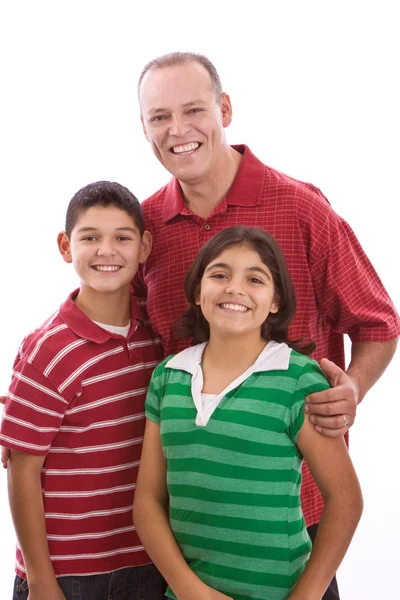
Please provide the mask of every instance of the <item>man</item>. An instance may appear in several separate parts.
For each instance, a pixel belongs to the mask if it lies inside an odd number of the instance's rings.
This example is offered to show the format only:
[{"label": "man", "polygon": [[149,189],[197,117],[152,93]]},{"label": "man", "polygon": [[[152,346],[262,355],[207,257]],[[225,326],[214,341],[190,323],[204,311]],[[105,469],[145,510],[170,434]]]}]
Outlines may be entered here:
[{"label": "man", "polygon": [[[292,179],[262,164],[246,146],[228,146],[224,131],[232,121],[232,106],[228,95],[223,93],[218,73],[206,57],[189,53],[173,53],[153,60],[144,68],[139,81],[139,101],[144,132],[157,158],[173,176],[171,182],[142,203],[147,227],[152,232],[154,241],[152,254],[143,269],[138,291],[147,293],[148,312],[154,328],[161,336],[166,355],[183,349],[191,340],[174,340],[172,325],[185,308],[183,281],[185,274],[201,246],[216,233],[231,225],[242,224],[262,227],[270,232],[282,247],[296,288],[298,308],[290,333],[292,339],[314,340],[318,345],[313,357],[322,361],[321,366],[334,388],[309,397],[306,409],[317,430],[326,436],[344,435],[355,421],[357,405],[384,371],[394,353],[400,328],[398,316],[379,279],[351,229],[332,209],[323,194],[313,186]],[[322,511],[323,502],[306,466],[303,473],[302,506],[312,540]],[[352,340],[351,362],[345,374],[343,336],[346,332]],[[340,598],[334,580],[324,596],[325,600]]]}]

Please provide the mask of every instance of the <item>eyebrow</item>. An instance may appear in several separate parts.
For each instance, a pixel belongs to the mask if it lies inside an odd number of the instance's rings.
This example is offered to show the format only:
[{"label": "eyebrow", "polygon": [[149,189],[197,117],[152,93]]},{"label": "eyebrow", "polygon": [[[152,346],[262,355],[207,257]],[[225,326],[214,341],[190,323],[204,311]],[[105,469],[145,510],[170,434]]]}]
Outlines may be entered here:
[{"label": "eyebrow", "polygon": [[[256,272],[260,273],[264,275],[269,279],[271,279],[271,276],[263,268],[256,266],[252,266],[254,267],[249,267],[244,270],[247,272]],[[224,263],[220,262],[222,263],[214,263],[209,266],[206,268],[205,273],[207,273],[210,269],[217,268],[224,268],[230,270],[231,270],[231,268],[228,264]]]},{"label": "eyebrow", "polygon": [[[77,233],[94,232],[99,231],[99,229],[95,227],[81,227],[77,232]],[[115,230],[116,231],[125,231],[133,233],[137,233],[136,229],[132,227],[120,227]]]},{"label": "eyebrow", "polygon": [[[197,105],[204,105],[207,103],[203,100],[194,100],[196,101],[191,101],[181,105],[182,108],[186,108]],[[150,109],[148,113],[153,115],[159,113],[167,112],[171,109],[165,108],[159,108],[155,109]]]}]

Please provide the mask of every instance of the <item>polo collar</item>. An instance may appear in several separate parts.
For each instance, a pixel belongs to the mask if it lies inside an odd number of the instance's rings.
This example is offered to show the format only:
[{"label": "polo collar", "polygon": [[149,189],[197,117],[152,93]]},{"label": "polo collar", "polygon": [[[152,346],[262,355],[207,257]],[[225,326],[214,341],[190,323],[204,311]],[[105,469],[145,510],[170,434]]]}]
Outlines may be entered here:
[{"label": "polo collar", "polygon": [[[260,161],[255,156],[246,145],[233,145],[232,147],[243,155],[237,174],[227,196],[223,201],[228,205],[233,205],[246,207],[255,206],[260,204],[265,174],[265,165]],[[173,177],[167,185],[162,210],[162,217],[164,224],[180,214],[188,216],[192,214],[185,204],[183,198],[179,180]]]},{"label": "polo collar", "polygon": [[[60,316],[72,331],[79,337],[98,344],[102,344],[112,339],[121,339],[124,337],[106,330],[97,325],[84,313],[77,307],[74,301],[79,291],[79,288],[69,295],[66,301],[61,307],[59,312]],[[131,327],[126,339],[128,340],[136,329],[138,322],[143,323],[144,319],[136,300],[131,293]]]},{"label": "polo collar", "polygon": [[[251,368],[252,372],[262,372],[274,370],[287,370],[289,365],[291,349],[287,344],[270,341],[262,351]],[[195,346],[189,347],[173,357],[166,363],[165,368],[169,368],[177,370],[182,370],[194,375],[197,371],[202,360],[203,353],[208,342],[204,342]]]}]

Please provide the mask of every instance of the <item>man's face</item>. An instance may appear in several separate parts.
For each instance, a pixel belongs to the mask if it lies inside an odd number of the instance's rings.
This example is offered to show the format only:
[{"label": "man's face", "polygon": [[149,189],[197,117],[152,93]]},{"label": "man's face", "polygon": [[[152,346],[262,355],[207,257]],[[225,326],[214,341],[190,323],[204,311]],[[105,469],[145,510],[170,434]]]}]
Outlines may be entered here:
[{"label": "man's face", "polygon": [[225,137],[224,128],[230,124],[232,113],[229,97],[225,94],[218,99],[209,75],[203,65],[193,62],[147,72],[142,81],[140,89],[141,118],[146,137],[152,146],[153,152],[166,169],[181,181],[188,184],[200,182],[207,177],[218,176],[218,170],[222,167],[228,146]]}]

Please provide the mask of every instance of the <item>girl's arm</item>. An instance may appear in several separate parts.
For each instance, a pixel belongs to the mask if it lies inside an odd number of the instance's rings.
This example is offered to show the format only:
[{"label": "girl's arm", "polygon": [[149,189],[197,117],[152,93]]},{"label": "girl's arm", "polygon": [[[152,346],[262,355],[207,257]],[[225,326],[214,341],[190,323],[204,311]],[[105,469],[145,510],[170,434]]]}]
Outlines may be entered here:
[{"label": "girl's arm", "polygon": [[135,493],[133,513],[135,526],[144,546],[154,563],[168,583],[179,600],[228,600],[229,597],[211,588],[200,580],[190,568],[186,562],[171,530],[168,515],[168,495],[166,483],[166,465],[162,449],[159,424],[147,419],[140,465]]},{"label": "girl's arm", "polygon": [[65,597],[57,582],[50,559],[46,534],[45,517],[43,502],[41,480],[41,470],[46,456],[37,456],[12,450],[8,464],[8,487],[10,507],[16,533],[24,560],[27,572],[27,577],[29,589],[29,600],[65,600]]},{"label": "girl's arm", "polygon": [[343,438],[331,438],[318,434],[306,416],[304,423],[299,433],[297,445],[307,462],[313,476],[324,498],[325,506],[318,528],[317,534],[309,561],[302,575],[293,590],[288,600],[320,600],[342,561],[353,536],[362,512],[363,504],[362,496],[358,480]]}]

